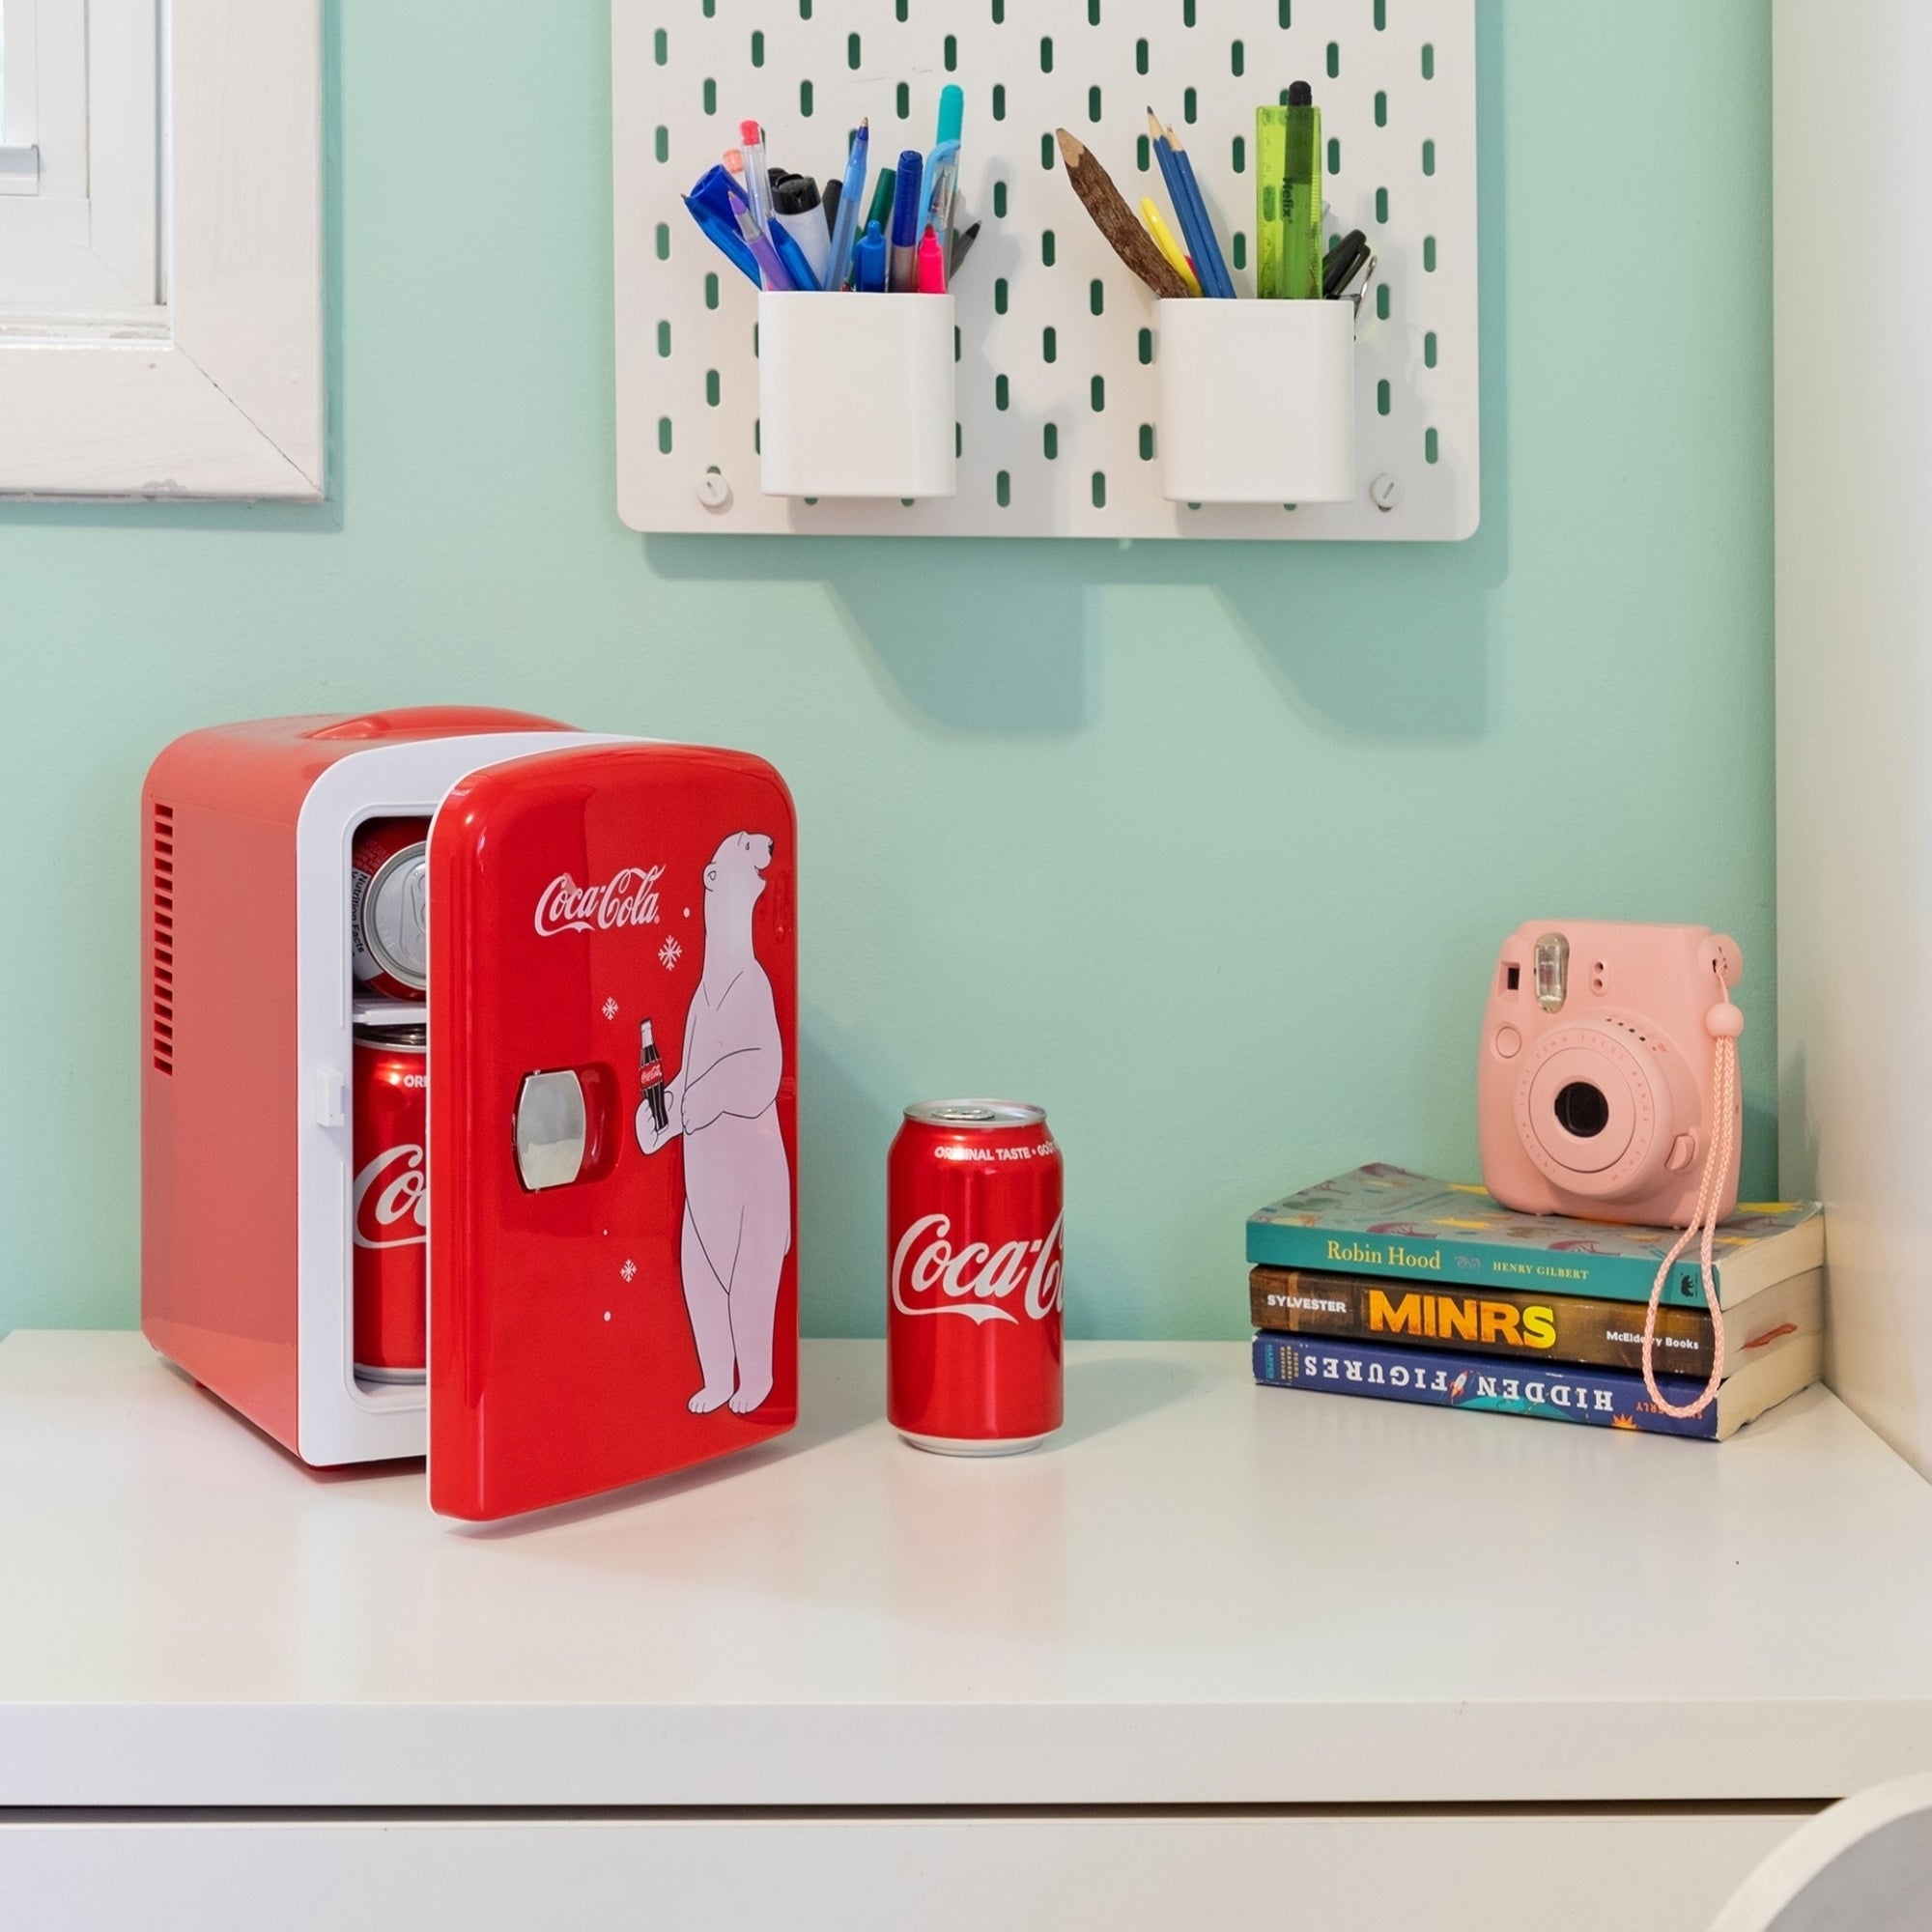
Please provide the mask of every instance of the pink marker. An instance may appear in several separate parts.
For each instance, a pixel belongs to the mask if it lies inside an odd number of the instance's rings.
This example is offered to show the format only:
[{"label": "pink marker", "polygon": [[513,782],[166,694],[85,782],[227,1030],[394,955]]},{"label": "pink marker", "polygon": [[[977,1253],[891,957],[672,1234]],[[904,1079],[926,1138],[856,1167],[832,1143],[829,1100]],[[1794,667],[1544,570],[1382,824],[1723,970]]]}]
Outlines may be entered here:
[{"label": "pink marker", "polygon": [[945,259],[935,230],[928,225],[919,248],[917,292],[923,295],[945,295],[947,291]]}]

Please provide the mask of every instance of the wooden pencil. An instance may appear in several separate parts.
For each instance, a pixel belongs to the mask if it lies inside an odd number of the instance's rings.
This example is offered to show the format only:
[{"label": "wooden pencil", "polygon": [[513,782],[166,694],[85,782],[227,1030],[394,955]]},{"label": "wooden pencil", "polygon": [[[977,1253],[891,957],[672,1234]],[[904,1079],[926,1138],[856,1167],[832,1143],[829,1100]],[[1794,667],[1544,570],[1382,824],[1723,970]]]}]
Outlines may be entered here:
[{"label": "wooden pencil", "polygon": [[1185,298],[1192,293],[1140,224],[1102,165],[1068,129],[1057,129],[1058,144],[1065,160],[1069,181],[1099,232],[1125,266],[1156,295],[1165,298]]}]

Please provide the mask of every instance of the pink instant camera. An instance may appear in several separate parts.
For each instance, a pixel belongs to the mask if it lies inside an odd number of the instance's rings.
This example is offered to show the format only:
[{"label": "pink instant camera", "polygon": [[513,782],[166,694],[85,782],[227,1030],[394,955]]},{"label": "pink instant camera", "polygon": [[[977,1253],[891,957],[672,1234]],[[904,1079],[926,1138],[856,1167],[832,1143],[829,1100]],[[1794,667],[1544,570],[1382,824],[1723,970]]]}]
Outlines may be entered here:
[{"label": "pink instant camera", "polygon": [[[1728,993],[1743,976],[1742,952],[1735,941],[1704,927],[1592,922],[1524,923],[1503,943],[1491,989],[1479,1056],[1477,1093],[1480,1151],[1484,1182],[1496,1200],[1511,1209],[1654,1226],[1689,1226],[1716,1131],[1716,1043],[1741,1024]],[[1737,1202],[1742,1115],[1734,1110],[1727,1171],[1717,1176],[1716,1218],[1730,1214]]]}]

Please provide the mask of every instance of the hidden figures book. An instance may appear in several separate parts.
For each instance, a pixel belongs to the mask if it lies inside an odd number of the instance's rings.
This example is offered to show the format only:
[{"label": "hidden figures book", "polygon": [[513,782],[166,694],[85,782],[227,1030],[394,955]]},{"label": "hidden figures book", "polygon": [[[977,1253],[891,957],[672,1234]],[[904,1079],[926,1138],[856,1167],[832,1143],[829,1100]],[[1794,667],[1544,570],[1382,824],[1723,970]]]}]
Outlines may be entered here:
[{"label": "hidden figures book", "polygon": [[[1262,1208],[1247,1223],[1247,1260],[1260,1266],[1414,1279],[1455,1288],[1501,1288],[1647,1303],[1659,1266],[1676,1238],[1676,1231],[1513,1212],[1479,1186],[1432,1179],[1393,1166],[1375,1163]],[[1719,1304],[1727,1311],[1776,1283],[1823,1266],[1825,1236],[1823,1212],[1815,1203],[1741,1207],[1718,1231],[1715,1267]],[[1705,1302],[1695,1249],[1680,1258],[1664,1290],[1664,1304],[1701,1309]]]},{"label": "hidden figures book", "polygon": [[[1516,1361],[1547,1360],[1640,1372],[1645,1309],[1633,1302],[1593,1297],[1307,1270],[1256,1267],[1250,1273],[1251,1316],[1257,1329],[1316,1337],[1472,1350]],[[1740,1367],[1762,1350],[1794,1334],[1817,1334],[1822,1328],[1822,1270],[1813,1270],[1762,1291],[1726,1315],[1726,1364]],[[1659,1372],[1694,1378],[1700,1385],[1711,1370],[1715,1336],[1711,1316],[1701,1307],[1662,1306],[1659,1311],[1654,1357]]]},{"label": "hidden figures book", "polygon": [[[1726,1378],[1714,1402],[1694,1418],[1671,1417],[1652,1403],[1640,1374],[1388,1346],[1259,1334],[1252,1345],[1256,1381],[1284,1388],[1564,1421],[1607,1428],[1720,1440],[1819,1378],[1822,1364],[1822,1336],[1796,1334],[1773,1345]],[[1660,1375],[1659,1390],[1674,1406],[1689,1406],[1703,1391],[1701,1378]]]}]

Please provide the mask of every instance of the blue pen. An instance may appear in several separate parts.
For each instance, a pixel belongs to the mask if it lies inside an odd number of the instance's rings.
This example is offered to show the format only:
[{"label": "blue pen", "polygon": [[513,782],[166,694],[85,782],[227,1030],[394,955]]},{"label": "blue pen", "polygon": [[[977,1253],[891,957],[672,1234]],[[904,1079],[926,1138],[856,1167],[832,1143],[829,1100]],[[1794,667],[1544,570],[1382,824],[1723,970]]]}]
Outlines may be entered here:
[{"label": "blue pen", "polygon": [[887,244],[879,222],[871,220],[854,249],[854,265],[857,290],[862,293],[885,292],[887,287]]},{"label": "blue pen", "polygon": [[842,290],[850,273],[854,242],[857,236],[867,167],[868,146],[868,120],[862,120],[851,146],[842,185],[837,221],[833,235],[825,288],[832,293]]},{"label": "blue pen", "polygon": [[775,223],[769,233],[769,238],[795,289],[807,292],[820,292],[821,286],[802,247],[781,223]]},{"label": "blue pen", "polygon": [[924,159],[919,151],[909,150],[902,152],[897,167],[894,203],[890,282],[892,293],[917,293],[919,285],[918,249],[921,237],[921,190]]},{"label": "blue pen", "polygon": [[[735,177],[722,165],[709,169],[686,199],[696,218],[700,207],[712,216],[717,227],[706,226],[706,233],[742,267],[755,259],[755,244],[749,248],[740,232],[740,213],[750,211],[751,201]],[[748,268],[753,278],[780,287],[816,292],[820,286],[802,249],[781,225],[775,224],[762,238],[784,270],[781,281]]]},{"label": "blue pen", "polygon": [[685,198],[685,205],[702,233],[756,286],[762,286],[761,278],[751,252],[737,232],[735,220],[728,224],[694,195]]}]

